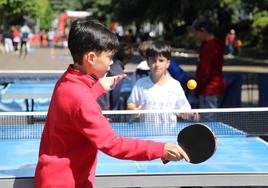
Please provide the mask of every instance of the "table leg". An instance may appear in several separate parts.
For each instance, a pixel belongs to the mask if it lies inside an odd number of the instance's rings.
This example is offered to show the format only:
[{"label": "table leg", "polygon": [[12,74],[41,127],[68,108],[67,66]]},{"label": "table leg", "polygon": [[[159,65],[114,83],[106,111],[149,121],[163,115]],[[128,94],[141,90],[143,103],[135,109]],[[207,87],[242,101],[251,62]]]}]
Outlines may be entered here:
[{"label": "table leg", "polygon": [[26,111],[29,112],[30,111],[29,108],[29,99],[25,99]]}]

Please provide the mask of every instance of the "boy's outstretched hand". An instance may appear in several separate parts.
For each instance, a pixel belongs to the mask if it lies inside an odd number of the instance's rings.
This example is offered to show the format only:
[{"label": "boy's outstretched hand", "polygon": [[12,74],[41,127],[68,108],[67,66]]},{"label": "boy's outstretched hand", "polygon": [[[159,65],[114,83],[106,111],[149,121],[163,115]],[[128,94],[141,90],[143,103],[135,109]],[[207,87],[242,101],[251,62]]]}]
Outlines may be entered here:
[{"label": "boy's outstretched hand", "polygon": [[125,74],[121,74],[117,75],[108,77],[104,76],[103,78],[99,79],[99,81],[105,90],[108,91],[114,88],[117,83],[128,75]]},{"label": "boy's outstretched hand", "polygon": [[189,158],[183,149],[177,144],[165,144],[164,151],[164,159],[161,160],[166,161],[176,161],[184,159],[188,162],[191,160]]}]

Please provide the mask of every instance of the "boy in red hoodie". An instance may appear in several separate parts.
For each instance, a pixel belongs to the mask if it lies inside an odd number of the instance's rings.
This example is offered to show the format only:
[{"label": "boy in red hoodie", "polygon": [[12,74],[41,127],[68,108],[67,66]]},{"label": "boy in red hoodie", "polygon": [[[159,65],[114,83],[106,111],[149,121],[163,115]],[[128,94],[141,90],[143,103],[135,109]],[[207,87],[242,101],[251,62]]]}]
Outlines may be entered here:
[{"label": "boy in red hoodie", "polygon": [[213,27],[212,23],[208,18],[204,17],[198,17],[192,25],[192,29],[194,29],[196,37],[200,40],[202,44],[199,55],[199,61],[197,65],[196,75],[195,75],[197,83],[197,88],[195,89],[195,93],[199,98],[199,108],[219,108],[221,104],[223,96],[225,92],[226,86],[224,80],[223,74],[224,50],[224,44],[218,39],[214,36],[213,31]]},{"label": "boy in red hoodie", "polygon": [[68,46],[74,62],[60,78],[55,87],[53,94],[40,144],[39,158],[35,174],[35,188],[52,188],[56,187],[73,188],[90,188],[94,187],[94,182],[98,150],[116,158],[142,161],[143,160],[151,160],[159,158],[163,160],[170,160],[175,161],[183,159],[190,161],[188,157],[179,145],[175,144],[170,144],[120,137],[114,132],[106,118],[102,114],[102,112],[96,100],[122,79],[126,75],[119,75],[111,77],[105,77],[106,73],[113,62],[112,60],[113,54],[118,45],[118,40],[114,34],[98,22],[93,20],[83,19],[78,19],[72,23],[69,35]]}]

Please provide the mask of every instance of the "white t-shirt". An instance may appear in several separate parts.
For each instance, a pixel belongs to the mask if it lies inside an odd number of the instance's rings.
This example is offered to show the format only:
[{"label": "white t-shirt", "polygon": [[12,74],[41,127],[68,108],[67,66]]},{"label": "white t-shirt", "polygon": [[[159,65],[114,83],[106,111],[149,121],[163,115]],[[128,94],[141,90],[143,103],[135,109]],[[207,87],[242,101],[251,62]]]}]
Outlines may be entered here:
[{"label": "white t-shirt", "polygon": [[[149,76],[147,76],[138,80],[132,90],[127,102],[135,104],[137,106],[142,105],[141,110],[161,110],[165,111],[166,110],[190,110],[191,107],[179,82],[176,80],[169,76],[167,81],[164,85],[160,86],[156,84],[154,84]],[[168,114],[154,115],[146,114],[145,122],[152,122],[155,124],[173,123],[177,122],[177,118],[176,114],[170,115],[172,114]]]},{"label": "white t-shirt", "polygon": [[137,66],[136,69],[146,70],[150,70],[150,67],[148,65],[146,60],[141,61]]}]

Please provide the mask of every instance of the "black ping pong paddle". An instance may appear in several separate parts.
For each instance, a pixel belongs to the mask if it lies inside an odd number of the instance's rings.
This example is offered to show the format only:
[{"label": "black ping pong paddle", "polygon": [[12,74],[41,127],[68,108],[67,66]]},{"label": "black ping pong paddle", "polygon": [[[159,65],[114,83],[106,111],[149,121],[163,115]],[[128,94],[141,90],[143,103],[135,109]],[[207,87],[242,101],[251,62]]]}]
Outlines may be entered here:
[{"label": "black ping pong paddle", "polygon": [[[205,161],[211,157],[214,153],[216,149],[216,138],[214,134],[210,128],[204,124],[198,123],[187,126],[178,133],[177,141],[178,143],[186,153],[190,159],[190,163],[196,164],[201,163]],[[170,161],[163,161],[164,165]]]}]

